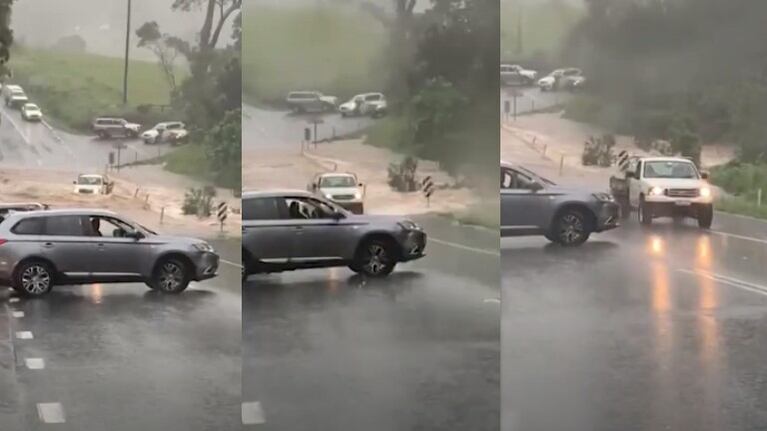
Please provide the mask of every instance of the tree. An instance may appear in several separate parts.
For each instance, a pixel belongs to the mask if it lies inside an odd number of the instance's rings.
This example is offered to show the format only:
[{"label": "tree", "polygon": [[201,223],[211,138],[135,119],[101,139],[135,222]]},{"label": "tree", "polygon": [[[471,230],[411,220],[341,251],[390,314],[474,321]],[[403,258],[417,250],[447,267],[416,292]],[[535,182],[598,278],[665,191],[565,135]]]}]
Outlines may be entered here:
[{"label": "tree", "polygon": [[169,35],[161,33],[158,25],[155,21],[151,21],[144,24],[136,30],[136,34],[139,40],[137,46],[150,49],[158,58],[158,62],[172,94],[177,91],[176,76],[176,67],[175,63],[176,59],[180,53],[188,51],[188,45],[182,41]]},{"label": "tree", "polygon": [[10,57],[10,47],[13,42],[13,32],[10,28],[10,23],[13,0],[0,0],[0,77],[6,76],[10,73],[7,68],[7,63]]}]

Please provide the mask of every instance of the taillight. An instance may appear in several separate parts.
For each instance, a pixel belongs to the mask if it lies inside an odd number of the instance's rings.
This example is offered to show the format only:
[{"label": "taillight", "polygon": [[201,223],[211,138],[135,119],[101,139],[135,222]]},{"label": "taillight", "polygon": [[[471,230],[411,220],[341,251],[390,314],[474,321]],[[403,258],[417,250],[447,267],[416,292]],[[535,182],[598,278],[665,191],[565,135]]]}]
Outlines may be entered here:
[{"label": "taillight", "polygon": [[0,239],[0,246],[1,246],[8,242],[8,240],[4,239]]}]

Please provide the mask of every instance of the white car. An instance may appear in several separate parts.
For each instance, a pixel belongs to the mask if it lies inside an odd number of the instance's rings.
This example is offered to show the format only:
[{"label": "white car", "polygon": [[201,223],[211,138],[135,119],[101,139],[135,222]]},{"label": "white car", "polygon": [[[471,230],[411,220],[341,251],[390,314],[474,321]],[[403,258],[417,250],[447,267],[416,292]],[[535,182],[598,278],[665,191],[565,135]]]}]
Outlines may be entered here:
[{"label": "white car", "polygon": [[106,175],[94,174],[82,174],[73,182],[74,186],[74,193],[79,194],[98,194],[105,195],[111,193],[113,187],[113,183]]},{"label": "white car", "polygon": [[565,81],[571,83],[580,78],[584,79],[581,70],[577,68],[565,68],[555,70],[545,77],[538,80],[537,85],[543,91],[552,91],[561,88],[565,85]]},{"label": "white car", "polygon": [[500,67],[500,77],[501,85],[530,85],[534,84],[538,74],[535,70],[528,70],[518,65],[508,65],[502,64]]},{"label": "white car", "polygon": [[153,144],[177,139],[181,135],[186,136],[185,124],[182,122],[174,121],[172,122],[162,122],[157,124],[152,128],[141,133],[141,137],[145,144]]},{"label": "white car", "polygon": [[26,121],[41,121],[43,117],[41,110],[36,104],[32,103],[27,103],[21,107],[21,114],[22,118]]},{"label": "white car", "polygon": [[6,106],[16,109],[18,109],[28,103],[29,101],[28,97],[23,93],[12,93],[6,101]]},{"label": "white car", "polygon": [[364,93],[354,96],[353,98],[339,106],[339,111],[343,117],[361,115],[368,115],[375,117],[385,115],[388,108],[388,105],[385,96],[381,93]]},{"label": "white car", "polygon": [[711,227],[713,218],[713,190],[708,181],[708,173],[700,171],[690,159],[677,157],[636,157],[630,159],[622,168],[624,178],[614,176],[610,180],[611,191],[624,208],[624,216],[634,209],[638,211],[640,222],[645,225],[650,225],[655,217],[688,217],[697,219],[699,227],[707,229]]},{"label": "white car", "polygon": [[310,191],[321,195],[325,198],[357,214],[364,214],[364,201],[365,189],[363,184],[359,182],[356,175],[351,173],[331,172],[316,175],[307,188]]}]

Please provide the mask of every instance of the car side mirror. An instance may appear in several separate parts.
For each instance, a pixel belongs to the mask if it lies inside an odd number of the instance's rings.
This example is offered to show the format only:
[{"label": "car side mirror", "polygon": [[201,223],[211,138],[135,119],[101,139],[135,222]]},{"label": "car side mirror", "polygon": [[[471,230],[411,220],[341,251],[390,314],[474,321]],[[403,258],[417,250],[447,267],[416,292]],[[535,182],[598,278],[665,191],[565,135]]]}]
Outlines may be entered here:
[{"label": "car side mirror", "polygon": [[543,189],[544,188],[543,185],[537,182],[533,182],[530,186],[530,190],[534,192],[537,192]]},{"label": "car side mirror", "polygon": [[627,179],[635,179],[636,177],[635,173],[632,171],[627,171],[625,175]]},{"label": "car side mirror", "polygon": [[133,231],[131,232],[126,232],[125,237],[132,238],[136,240],[139,240],[145,238],[145,235],[139,231]]},{"label": "car side mirror", "polygon": [[334,212],[331,216],[331,217],[333,220],[338,221],[344,218],[345,217],[343,213],[339,212]]},{"label": "car side mirror", "polygon": [[701,174],[701,178],[707,180],[710,178],[710,173],[706,171],[702,171]]},{"label": "car side mirror", "polygon": [[358,187],[364,187],[364,184],[360,182],[359,184],[358,182]]}]

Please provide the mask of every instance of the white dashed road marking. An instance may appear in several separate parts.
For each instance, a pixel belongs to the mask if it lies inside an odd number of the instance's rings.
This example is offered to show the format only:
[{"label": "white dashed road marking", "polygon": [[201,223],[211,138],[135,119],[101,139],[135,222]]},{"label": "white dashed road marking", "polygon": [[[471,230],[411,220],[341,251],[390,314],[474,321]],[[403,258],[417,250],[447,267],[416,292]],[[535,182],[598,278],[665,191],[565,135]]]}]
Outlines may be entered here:
[{"label": "white dashed road marking", "polygon": [[500,304],[501,302],[501,300],[496,298],[487,298],[482,301],[485,303],[495,303]]},{"label": "white dashed road marking", "polygon": [[262,424],[266,423],[264,413],[262,408],[260,402],[243,402],[242,405],[242,421],[243,425],[255,425]]},{"label": "white dashed road marking", "polygon": [[23,318],[25,315],[26,314],[22,311],[13,311],[12,314],[13,317],[16,318]]},{"label": "white dashed road marking", "polygon": [[45,362],[43,358],[26,358],[25,360],[25,364],[27,368],[33,370],[37,370],[44,369],[45,367]]},{"label": "white dashed road marking", "polygon": [[220,262],[226,264],[239,268],[242,268],[242,265],[237,263],[222,259],[220,259]]},{"label": "white dashed road marking", "polygon": [[19,302],[20,299],[17,297],[11,297],[13,298],[9,298],[9,303],[15,303]]},{"label": "white dashed road marking", "polygon": [[16,332],[16,338],[19,339],[26,340],[33,339],[33,333],[29,331],[20,331]]},{"label": "white dashed road marking", "polygon": [[718,282],[725,284],[744,290],[762,295],[767,296],[767,286],[764,286],[749,282],[730,277],[701,270],[694,270],[678,269],[678,271],[689,275],[699,276]]},{"label": "white dashed road marking", "polygon": [[429,237],[426,242],[431,242],[472,252],[500,257],[500,253],[498,251],[486,249],[467,246],[460,244],[442,240],[435,238]]},{"label": "white dashed road marking", "polygon": [[65,423],[66,421],[63,406],[59,403],[38,403],[37,406],[38,413],[40,420],[44,423],[52,424],[59,423]]}]

